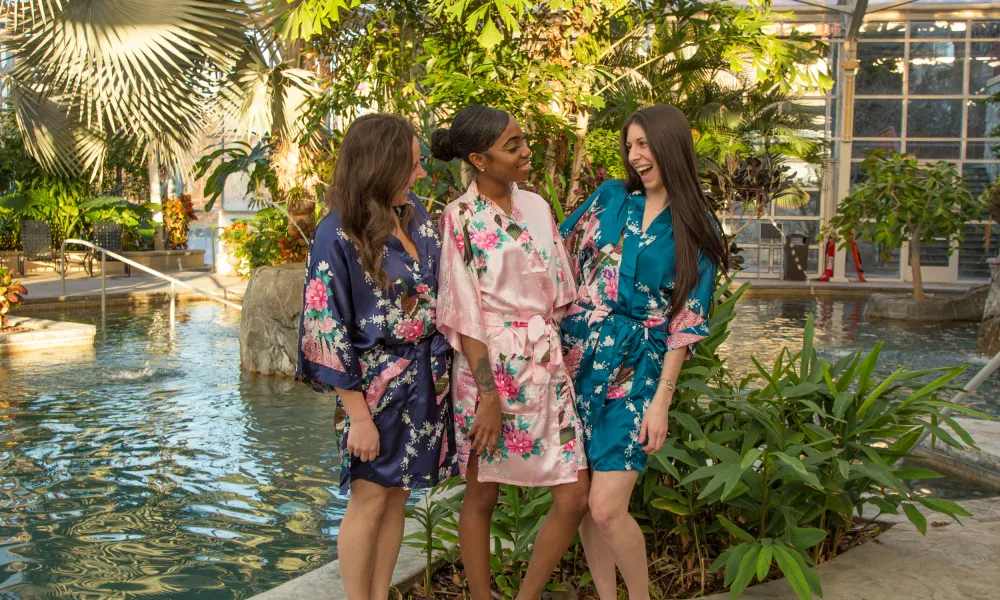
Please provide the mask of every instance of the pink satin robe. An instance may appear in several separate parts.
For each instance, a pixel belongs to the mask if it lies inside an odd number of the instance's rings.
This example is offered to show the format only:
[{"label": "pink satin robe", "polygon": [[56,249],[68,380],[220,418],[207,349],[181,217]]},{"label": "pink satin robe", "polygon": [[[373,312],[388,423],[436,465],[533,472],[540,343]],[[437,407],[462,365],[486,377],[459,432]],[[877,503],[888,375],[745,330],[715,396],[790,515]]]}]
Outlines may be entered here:
[{"label": "pink satin robe", "polygon": [[438,327],[457,351],[453,365],[452,390],[455,411],[457,449],[461,473],[465,476],[471,445],[467,435],[473,421],[480,396],[468,363],[463,354],[461,335],[480,340],[487,346],[500,399],[503,422],[497,453],[480,456],[478,481],[533,486],[547,486],[575,482],[586,463],[582,442],[582,427],[574,407],[574,387],[565,367],[559,336],[559,320],[574,299],[576,290],[570,263],[546,201],[536,194],[512,188],[512,213],[508,216],[491,200],[480,194],[474,182],[463,196],[446,207],[442,219],[442,247],[437,314]]}]

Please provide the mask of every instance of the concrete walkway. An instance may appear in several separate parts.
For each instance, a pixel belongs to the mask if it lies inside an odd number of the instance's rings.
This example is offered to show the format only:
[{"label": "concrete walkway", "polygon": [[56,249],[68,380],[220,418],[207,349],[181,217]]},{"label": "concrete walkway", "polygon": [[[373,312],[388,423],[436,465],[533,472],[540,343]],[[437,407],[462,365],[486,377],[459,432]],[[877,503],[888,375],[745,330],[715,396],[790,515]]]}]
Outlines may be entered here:
[{"label": "concrete walkway", "polygon": [[[962,519],[962,526],[943,515],[923,510],[928,517],[928,533],[924,537],[903,517],[887,516],[882,520],[895,523],[894,527],[874,540],[821,565],[818,570],[825,600],[982,600],[999,597],[1000,573],[997,558],[1000,554],[1000,498],[962,502],[963,506],[975,516]],[[781,580],[748,588],[741,599],[798,600],[786,581]],[[729,593],[711,596],[709,600],[728,600]],[[947,523],[936,528],[930,523]]]},{"label": "concrete walkway", "polygon": [[[101,279],[77,272],[68,274],[66,278],[66,294],[62,295],[62,285],[59,275],[51,273],[29,275],[21,279],[28,291],[25,304],[16,311],[18,313],[69,307],[78,308],[89,308],[100,305]],[[162,301],[167,298],[170,290],[170,283],[151,275],[135,271],[131,277],[121,275],[107,276],[108,305],[137,304]],[[239,277],[226,277],[203,271],[187,271],[167,274],[172,277],[217,296],[237,302],[241,301],[248,282]],[[178,286],[177,293],[178,300],[196,300],[201,296]]]}]

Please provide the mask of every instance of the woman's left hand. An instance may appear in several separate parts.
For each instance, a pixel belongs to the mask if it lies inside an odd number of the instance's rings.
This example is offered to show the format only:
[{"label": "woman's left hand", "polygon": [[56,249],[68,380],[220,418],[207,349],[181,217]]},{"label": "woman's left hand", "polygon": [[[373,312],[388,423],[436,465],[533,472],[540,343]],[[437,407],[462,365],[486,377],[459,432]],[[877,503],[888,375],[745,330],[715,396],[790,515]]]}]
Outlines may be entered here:
[{"label": "woman's left hand", "polygon": [[639,437],[639,443],[644,445],[642,450],[648,454],[656,452],[663,446],[668,432],[669,422],[668,418],[670,399],[657,394],[646,411],[642,422]]}]

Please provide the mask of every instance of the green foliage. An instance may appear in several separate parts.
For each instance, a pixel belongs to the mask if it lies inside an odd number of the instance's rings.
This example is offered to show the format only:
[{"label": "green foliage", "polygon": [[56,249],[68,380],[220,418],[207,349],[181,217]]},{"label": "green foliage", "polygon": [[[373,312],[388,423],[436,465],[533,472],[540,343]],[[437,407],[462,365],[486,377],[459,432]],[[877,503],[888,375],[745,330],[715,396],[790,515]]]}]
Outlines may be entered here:
[{"label": "green foliage", "polygon": [[597,128],[589,131],[586,138],[586,152],[591,164],[595,166],[599,165],[605,168],[609,177],[615,179],[625,178],[626,174],[620,152],[620,135],[618,131],[604,128]]},{"label": "green foliage", "polygon": [[153,212],[160,206],[153,203],[134,203],[117,196],[106,196],[91,199],[84,202],[79,207],[84,223],[90,226],[85,228],[89,231],[93,224],[100,222],[113,222],[121,226],[123,234],[123,250],[144,250],[152,247],[155,227],[153,219]]},{"label": "green foliage", "polygon": [[916,157],[893,152],[874,151],[861,163],[867,179],[855,186],[849,196],[839,202],[837,213],[828,224],[830,232],[846,242],[850,239],[851,232],[877,242],[882,248],[897,249],[906,241],[916,238],[926,242],[935,240],[962,241],[965,224],[969,221],[984,218],[984,205],[972,197],[953,164],[943,161],[925,165],[919,164]]},{"label": "green foliage", "polygon": [[0,251],[11,251],[16,250],[19,244],[20,234],[20,217],[15,211],[10,209],[0,208]]},{"label": "green foliage", "polygon": [[272,207],[258,211],[252,219],[243,219],[237,220],[220,234],[220,240],[230,247],[229,251],[242,262],[237,269],[241,276],[248,278],[255,268],[304,261],[308,252],[308,244],[296,233],[290,233],[286,216],[281,210]]},{"label": "green foliage", "polygon": [[227,179],[234,174],[244,173],[248,175],[246,193],[259,205],[263,204],[262,198],[268,194],[273,198],[280,198],[277,176],[271,164],[270,155],[271,150],[270,138],[265,138],[253,145],[239,140],[222,144],[216,149],[200,158],[195,164],[194,177],[199,179],[207,175],[204,192],[208,198],[204,210],[211,211],[215,201],[223,194]]},{"label": "green foliage", "polygon": [[544,519],[552,505],[551,492],[546,488],[530,488],[511,485],[501,485],[498,503],[494,511],[491,532],[494,548],[490,563],[494,578],[504,598],[512,598],[516,597],[532,553],[532,546]]},{"label": "green foliage", "polygon": [[15,281],[11,272],[5,266],[0,266],[0,327],[6,327],[8,324],[8,314],[10,310],[20,305],[24,300],[24,296],[28,293],[26,289],[19,281]]},{"label": "green foliage", "polygon": [[15,191],[0,198],[0,207],[16,212],[24,220],[42,220],[48,222],[52,231],[54,245],[58,246],[65,239],[78,235],[82,221],[81,205],[89,196],[90,190],[87,182],[67,180],[40,172],[32,180],[17,182]]},{"label": "green foliage", "polygon": [[[402,542],[408,546],[424,551],[426,564],[424,588],[426,593],[430,594],[435,556],[444,557],[453,562],[458,556],[458,525],[455,515],[459,512],[464,494],[464,488],[457,493],[448,494],[460,481],[459,477],[454,477],[425,492],[425,496],[416,504],[407,508],[407,517],[415,521],[421,526],[420,530],[405,537]],[[440,494],[445,494],[444,498],[433,499]]]}]

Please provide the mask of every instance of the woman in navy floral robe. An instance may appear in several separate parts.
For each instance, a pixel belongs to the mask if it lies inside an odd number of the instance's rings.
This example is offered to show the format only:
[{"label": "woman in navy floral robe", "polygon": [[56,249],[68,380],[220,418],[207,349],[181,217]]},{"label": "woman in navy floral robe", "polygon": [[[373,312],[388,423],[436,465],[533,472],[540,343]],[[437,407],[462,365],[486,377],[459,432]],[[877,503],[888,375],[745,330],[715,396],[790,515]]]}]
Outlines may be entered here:
[{"label": "woman in navy floral robe", "polygon": [[[310,252],[301,323],[298,377],[320,391],[335,392],[349,415],[342,444],[341,490],[350,492],[347,511],[338,536],[339,559],[348,598],[387,597],[393,568],[401,542],[406,500],[410,489],[431,487],[456,473],[453,415],[449,394],[450,345],[435,326],[440,240],[428,213],[409,189],[415,179],[426,175],[419,164],[419,147],[408,122],[386,115],[368,115],[351,124],[340,151],[332,192],[332,211],[319,223]],[[383,238],[381,250],[376,241],[361,239],[379,226],[379,218],[396,230]],[[403,169],[410,182],[403,187],[391,181],[394,173]],[[377,202],[379,185],[387,188],[383,202]],[[374,260],[374,268],[364,266],[365,260]]]}]

